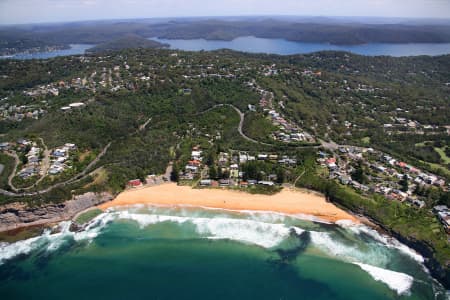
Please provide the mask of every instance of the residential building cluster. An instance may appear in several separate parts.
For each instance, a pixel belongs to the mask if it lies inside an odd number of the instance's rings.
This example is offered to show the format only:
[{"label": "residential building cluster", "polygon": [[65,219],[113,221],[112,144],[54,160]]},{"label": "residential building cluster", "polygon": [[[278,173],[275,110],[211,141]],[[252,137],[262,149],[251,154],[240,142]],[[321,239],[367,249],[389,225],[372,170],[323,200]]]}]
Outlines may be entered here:
[{"label": "residential building cluster", "polygon": [[448,234],[450,234],[450,212],[449,208],[445,205],[438,205],[433,208],[433,211],[441,223]]},{"label": "residential building cluster", "polygon": [[[286,119],[283,114],[276,110],[273,104],[274,97],[273,93],[265,90],[260,87],[254,82],[248,82],[247,85],[254,88],[262,97],[259,102],[259,106],[262,110],[268,117],[272,123],[278,129],[272,134],[272,138],[277,141],[281,141],[286,143],[299,142],[308,142],[312,143],[315,142],[315,138],[311,135],[302,130],[297,124]],[[281,102],[280,106],[283,107],[283,103]],[[253,110],[253,107],[249,107],[250,110]]]},{"label": "residential building cluster", "polygon": [[41,168],[42,154],[42,148],[38,147],[36,142],[29,141],[24,139],[18,139],[17,144],[24,152],[27,149],[29,149],[27,153],[23,153],[26,158],[25,162],[22,167],[22,169],[18,172],[18,176],[22,179],[25,180],[33,176],[37,175],[41,175],[42,166]]},{"label": "residential building cluster", "polygon": [[0,120],[4,120],[15,121],[19,122],[25,119],[38,119],[48,112],[42,108],[38,105],[32,104],[34,105],[12,105],[6,102],[0,105]]},{"label": "residential building cluster", "polygon": [[202,154],[203,152],[200,147],[196,146],[192,148],[190,159],[187,163],[184,168],[184,173],[183,171],[179,179],[186,180],[192,180],[197,176],[201,174],[202,164],[203,159]]},{"label": "residential building cluster", "polygon": [[[425,203],[414,191],[419,187],[426,187],[435,186],[447,189],[445,180],[436,175],[425,172],[408,164],[383,153],[370,148],[356,147],[351,146],[349,147],[339,147],[338,153],[331,154],[320,151],[318,161],[323,167],[327,167],[329,171],[329,178],[338,180],[341,184],[350,186],[363,192],[370,192],[380,194],[391,200],[406,201],[420,208],[425,207]],[[358,163],[366,168],[368,180],[366,184],[362,184],[357,181],[352,179],[352,175]],[[399,182],[407,180],[402,186]]]},{"label": "residential building cluster", "polygon": [[52,151],[50,158],[50,166],[48,170],[48,174],[51,175],[55,175],[59,174],[63,172],[67,169],[72,167],[69,161],[70,154],[71,152],[76,150],[77,148],[75,144],[70,143],[66,143],[64,146],[56,148],[56,149]]}]

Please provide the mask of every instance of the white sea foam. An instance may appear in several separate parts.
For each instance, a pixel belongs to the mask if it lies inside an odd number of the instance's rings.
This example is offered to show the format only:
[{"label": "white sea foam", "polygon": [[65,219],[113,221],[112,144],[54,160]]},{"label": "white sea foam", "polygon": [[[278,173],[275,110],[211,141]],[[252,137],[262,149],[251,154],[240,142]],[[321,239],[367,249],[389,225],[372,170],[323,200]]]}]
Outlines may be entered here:
[{"label": "white sea foam", "polygon": [[[287,218],[291,218],[325,224],[334,224],[322,219],[318,217],[312,215],[297,213],[299,214],[289,214],[272,211],[256,210],[241,210],[221,208],[217,208],[184,204],[176,205],[152,204],[147,206],[152,214],[158,212],[154,209],[163,208],[182,208],[201,209],[205,211],[211,211],[225,213],[236,213],[245,215],[246,218],[248,218],[260,221],[272,223],[283,223]],[[128,207],[128,211],[132,208],[142,208],[142,205],[133,205]],[[192,211],[186,213],[191,217],[195,216]],[[109,211],[114,211],[115,208],[110,208]]]},{"label": "white sea foam", "polygon": [[36,237],[20,241],[13,243],[1,243],[0,246],[0,265],[4,263],[7,260],[19,255],[23,254],[27,254],[31,252],[39,243],[40,237]]},{"label": "white sea foam", "polygon": [[310,231],[310,235],[312,244],[323,251],[325,253],[340,258],[345,261],[350,262],[358,261],[356,262],[375,264],[379,266],[386,266],[390,259],[387,251],[384,246],[372,247],[368,247],[364,244],[362,248],[353,242],[346,243],[333,236],[331,233],[325,232]]},{"label": "white sea foam", "polygon": [[63,245],[67,243],[72,239],[77,241],[86,240],[90,241],[96,237],[109,221],[110,221],[114,218],[111,214],[101,214],[94,219],[82,232],[70,232],[71,221],[62,222],[56,225],[57,232],[52,234],[50,230],[45,230],[43,234],[39,236],[11,243],[0,243],[0,265],[4,263],[7,260],[23,254],[27,254],[36,249],[43,248],[47,251],[54,251],[58,249]]},{"label": "white sea foam", "polygon": [[102,213],[89,222],[89,223],[83,231],[72,233],[75,241],[87,240],[90,242],[96,237],[98,236],[105,226],[114,220],[114,215],[110,213]]},{"label": "white sea foam", "polygon": [[283,224],[276,224],[244,219],[238,219],[218,217],[210,218],[197,218],[161,215],[136,214],[125,211],[121,211],[116,215],[121,219],[128,219],[136,221],[142,227],[162,222],[166,222],[183,223],[188,222],[196,226],[196,231],[202,236],[215,239],[227,239],[239,241],[257,245],[266,248],[271,248],[278,245],[289,236],[292,229],[296,234],[300,234],[305,231],[295,226],[290,227]]},{"label": "white sea foam", "polygon": [[[201,234],[210,234],[215,238],[230,239],[258,245],[265,248],[271,248],[278,245],[290,235],[290,228],[282,224],[275,224],[246,220],[219,218],[214,218],[212,219],[196,219],[192,221],[197,227],[197,231]],[[302,230],[298,228],[293,228],[298,235]]]},{"label": "white sea foam", "polygon": [[353,224],[345,222],[337,222],[338,225],[358,235],[363,233],[369,236],[375,240],[381,243],[389,248],[395,248],[404,254],[408,256],[414,260],[420,263],[424,263],[424,258],[419,254],[415,251],[407,246],[401,243],[396,239],[392,237],[382,234],[375,230],[365,225],[359,224]]},{"label": "white sea foam", "polygon": [[408,294],[414,280],[410,275],[402,273],[384,269],[373,266],[360,263],[354,263],[362,269],[371,275],[371,277],[377,281],[383,282],[391,289],[396,291],[398,295]]}]

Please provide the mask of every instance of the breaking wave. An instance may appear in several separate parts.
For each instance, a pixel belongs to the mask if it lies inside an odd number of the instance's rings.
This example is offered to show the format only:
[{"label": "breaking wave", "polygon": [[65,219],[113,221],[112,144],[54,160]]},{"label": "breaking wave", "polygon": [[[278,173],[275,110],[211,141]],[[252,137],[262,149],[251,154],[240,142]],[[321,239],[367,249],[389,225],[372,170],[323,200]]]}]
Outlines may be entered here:
[{"label": "breaking wave", "polygon": [[211,218],[205,218],[199,217],[197,218],[161,215],[148,215],[131,213],[127,211],[117,213],[118,219],[128,219],[136,221],[142,227],[158,223],[165,222],[184,223],[188,222],[196,226],[196,230],[198,234],[204,237],[216,239],[227,239],[239,241],[257,245],[266,248],[272,248],[278,245],[290,235],[292,231],[298,235],[305,231],[297,227],[289,227],[283,224],[276,224],[244,219],[234,219],[221,217]]},{"label": "breaking wave", "polygon": [[364,234],[379,242],[385,246],[389,248],[394,248],[416,261],[420,263],[424,263],[424,258],[414,250],[396,240],[395,238],[382,234],[375,230],[365,225],[349,223],[344,221],[337,221],[336,224],[352,232],[357,235]]},{"label": "breaking wave", "polygon": [[384,269],[373,266],[360,263],[354,263],[362,269],[371,275],[374,280],[382,282],[389,286],[391,289],[396,291],[398,295],[408,294],[414,280],[412,276],[402,273]]},{"label": "breaking wave", "polygon": [[[53,230],[46,229],[42,235],[24,240],[19,241],[12,243],[0,243],[0,266],[6,261],[20,255],[30,254],[33,250],[42,249],[49,251],[54,251],[58,249],[63,245],[73,240],[78,241],[86,240],[90,242],[93,239],[98,236],[101,231],[112,219],[109,214],[101,214],[91,221],[87,227],[83,231],[77,232],[71,232],[70,230],[71,222],[69,221],[59,223]],[[56,233],[52,233],[52,231],[56,231]]]}]

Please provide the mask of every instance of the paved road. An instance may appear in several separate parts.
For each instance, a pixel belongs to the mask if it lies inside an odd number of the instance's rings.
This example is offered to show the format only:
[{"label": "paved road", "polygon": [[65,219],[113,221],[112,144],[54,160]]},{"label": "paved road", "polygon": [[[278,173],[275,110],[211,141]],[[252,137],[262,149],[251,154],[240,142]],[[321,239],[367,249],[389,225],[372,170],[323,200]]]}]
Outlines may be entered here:
[{"label": "paved road", "polygon": [[150,122],[151,122],[152,118],[151,116],[144,124],[140,125],[138,131],[143,131]]},{"label": "paved road", "polygon": [[5,154],[15,159],[15,163],[13,167],[13,170],[8,178],[8,184],[14,192],[16,192],[18,191],[14,186],[12,182],[13,179],[16,175],[17,168],[20,162],[19,158],[15,152],[9,153],[11,152],[5,152]]},{"label": "paved road", "polygon": [[[241,136],[246,140],[257,144],[269,146],[276,146],[276,145],[268,143],[258,141],[247,136],[243,131],[243,127],[245,115],[245,113],[243,113],[235,106],[231,104],[218,104],[198,114],[203,114],[214,109],[218,107],[222,107],[227,106],[232,108],[238,113],[240,117],[240,121],[238,127],[238,131]],[[324,147],[327,149],[335,150],[336,149],[340,146],[333,142],[327,142],[320,140],[319,140],[321,145],[313,146],[315,145],[307,146],[309,145],[303,146],[296,146],[297,149],[317,148]]]}]

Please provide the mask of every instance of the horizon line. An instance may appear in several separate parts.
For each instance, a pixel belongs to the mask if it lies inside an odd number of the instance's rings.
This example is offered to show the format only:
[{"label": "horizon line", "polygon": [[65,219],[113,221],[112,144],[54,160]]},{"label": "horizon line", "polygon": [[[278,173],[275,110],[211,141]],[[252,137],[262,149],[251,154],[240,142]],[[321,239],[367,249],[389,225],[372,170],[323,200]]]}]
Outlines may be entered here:
[{"label": "horizon line", "polygon": [[364,16],[361,15],[349,16],[314,15],[306,15],[284,14],[256,14],[254,15],[214,15],[180,16],[166,16],[152,17],[110,18],[88,19],[80,19],[64,21],[44,21],[21,23],[0,23],[0,27],[5,26],[17,26],[36,25],[55,24],[53,25],[62,24],[78,23],[89,22],[98,22],[102,21],[106,22],[110,21],[133,20],[148,20],[169,19],[210,18],[212,19],[217,18],[232,18],[267,17],[271,17],[312,18],[338,19],[355,18],[381,19],[408,20],[423,20],[446,21],[450,22],[450,18],[438,17],[408,17]]}]

